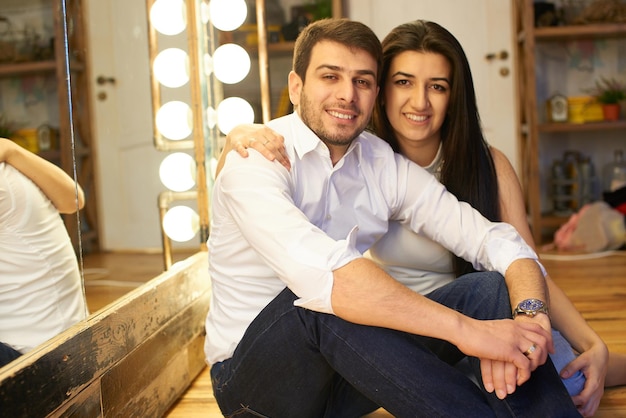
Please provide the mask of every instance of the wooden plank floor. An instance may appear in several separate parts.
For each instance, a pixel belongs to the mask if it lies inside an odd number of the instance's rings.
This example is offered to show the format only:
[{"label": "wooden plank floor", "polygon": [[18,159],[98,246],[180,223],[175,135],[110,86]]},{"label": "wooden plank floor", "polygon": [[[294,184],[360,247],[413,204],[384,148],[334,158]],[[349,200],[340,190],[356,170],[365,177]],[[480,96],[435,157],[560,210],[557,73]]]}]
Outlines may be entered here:
[{"label": "wooden plank floor", "polygon": [[[626,353],[626,251],[621,251],[614,255],[576,260],[567,257],[547,254],[543,258],[543,262],[553,278],[568,295],[590,324],[602,337],[612,351]],[[90,284],[91,280],[108,280],[125,281],[130,285],[146,281],[162,272],[162,262],[160,254],[107,254],[86,256],[84,262],[86,286],[86,292],[88,303],[93,313],[120,295],[129,291],[132,287],[109,286]],[[212,394],[208,369],[205,368],[186,392],[166,414],[167,418],[216,418],[222,416]],[[626,418],[626,387],[607,389],[596,416],[600,418]],[[389,414],[381,410],[368,416],[368,418],[390,418]],[[183,259],[185,254],[180,254],[175,260]],[[98,277],[106,272],[108,276]]]}]

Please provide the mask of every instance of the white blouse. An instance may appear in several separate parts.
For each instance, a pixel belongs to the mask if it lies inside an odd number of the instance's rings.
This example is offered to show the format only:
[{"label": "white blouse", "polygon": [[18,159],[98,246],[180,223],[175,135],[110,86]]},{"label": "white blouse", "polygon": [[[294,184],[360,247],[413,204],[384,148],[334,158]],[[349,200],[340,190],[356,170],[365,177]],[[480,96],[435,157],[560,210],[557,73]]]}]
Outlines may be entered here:
[{"label": "white blouse", "polygon": [[0,163],[0,341],[24,353],[88,316],[77,259],[69,236],[59,213],[42,191],[28,178],[7,163]]},{"label": "white blouse", "polygon": [[[370,248],[366,255],[378,264],[391,276],[413,290],[422,294],[426,294],[454,280],[455,276],[453,260],[453,256],[446,248],[429,238],[414,232],[406,226],[398,222],[391,222],[387,233]],[[441,144],[435,158],[425,169],[440,181],[439,169],[442,162],[442,151]]]}]

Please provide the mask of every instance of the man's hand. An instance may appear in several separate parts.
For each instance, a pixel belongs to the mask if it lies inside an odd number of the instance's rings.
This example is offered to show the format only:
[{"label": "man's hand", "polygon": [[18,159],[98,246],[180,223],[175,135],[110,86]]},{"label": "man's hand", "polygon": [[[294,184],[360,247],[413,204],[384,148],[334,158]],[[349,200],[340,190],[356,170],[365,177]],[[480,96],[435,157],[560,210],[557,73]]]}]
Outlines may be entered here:
[{"label": "man's hand", "polygon": [[529,380],[532,371],[545,362],[549,352],[554,351],[550,329],[546,330],[542,325],[526,320],[507,320],[479,321],[475,320],[465,336],[456,343],[460,350],[471,356],[478,357],[481,361],[481,370],[484,387],[489,392],[494,392],[501,399],[514,392],[518,386]]}]

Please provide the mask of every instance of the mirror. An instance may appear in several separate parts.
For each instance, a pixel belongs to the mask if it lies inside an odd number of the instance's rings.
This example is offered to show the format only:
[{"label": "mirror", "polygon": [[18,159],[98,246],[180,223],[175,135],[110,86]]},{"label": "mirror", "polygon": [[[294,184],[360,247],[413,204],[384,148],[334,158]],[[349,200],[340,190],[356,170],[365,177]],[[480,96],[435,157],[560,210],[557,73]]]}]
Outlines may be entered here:
[{"label": "mirror", "polygon": [[[79,0],[56,0],[51,2],[7,0],[0,9],[0,16],[8,15],[0,23],[10,20],[15,28],[26,28],[21,32],[0,26],[0,52],[4,53],[7,37],[29,35],[29,46],[46,45],[45,55],[21,58],[11,56],[9,64],[0,63],[2,110],[13,97],[5,92],[18,90],[23,104],[19,114],[30,116],[29,123],[37,125],[46,120],[59,127],[58,137],[69,140],[58,141],[59,149],[41,153],[43,157],[59,164],[76,179],[86,192],[87,204],[79,216],[65,216],[66,225],[76,249],[81,268],[85,257],[96,251],[115,251],[133,254],[152,254],[153,272],[145,281],[155,277],[163,271],[161,234],[158,199],[164,187],[159,178],[159,165],[167,154],[154,148],[151,100],[146,2]],[[181,245],[174,242],[175,262],[201,250],[200,233]],[[197,209],[198,198],[195,194],[187,200]],[[64,72],[65,63],[69,63],[70,72]],[[133,264],[132,256],[127,256],[126,263]],[[124,294],[134,287],[124,286]],[[201,0],[194,0],[187,3],[199,4]],[[64,108],[74,108],[70,115]],[[91,314],[97,310],[90,306]]]}]

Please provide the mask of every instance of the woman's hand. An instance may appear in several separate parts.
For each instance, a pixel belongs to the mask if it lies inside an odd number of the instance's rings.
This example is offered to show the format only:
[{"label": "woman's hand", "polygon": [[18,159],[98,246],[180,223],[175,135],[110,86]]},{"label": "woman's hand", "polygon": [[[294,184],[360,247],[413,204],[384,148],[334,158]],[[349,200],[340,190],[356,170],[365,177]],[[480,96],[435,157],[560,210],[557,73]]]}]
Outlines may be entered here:
[{"label": "woman's hand", "polygon": [[579,370],[584,374],[586,379],[584,387],[581,393],[571,398],[581,414],[587,418],[594,415],[598,407],[604,392],[605,378],[607,372],[608,358],[608,350],[606,346],[600,342],[582,353],[578,356],[561,370],[561,377],[566,378],[570,377]]},{"label": "woman's hand", "polygon": [[271,129],[261,124],[247,124],[245,125],[240,125],[232,129],[226,138],[227,142],[236,151],[243,157],[247,157],[248,153],[247,149],[252,148],[258,151],[266,158],[271,161],[276,160],[289,170],[291,166],[284,145],[284,138]]}]

